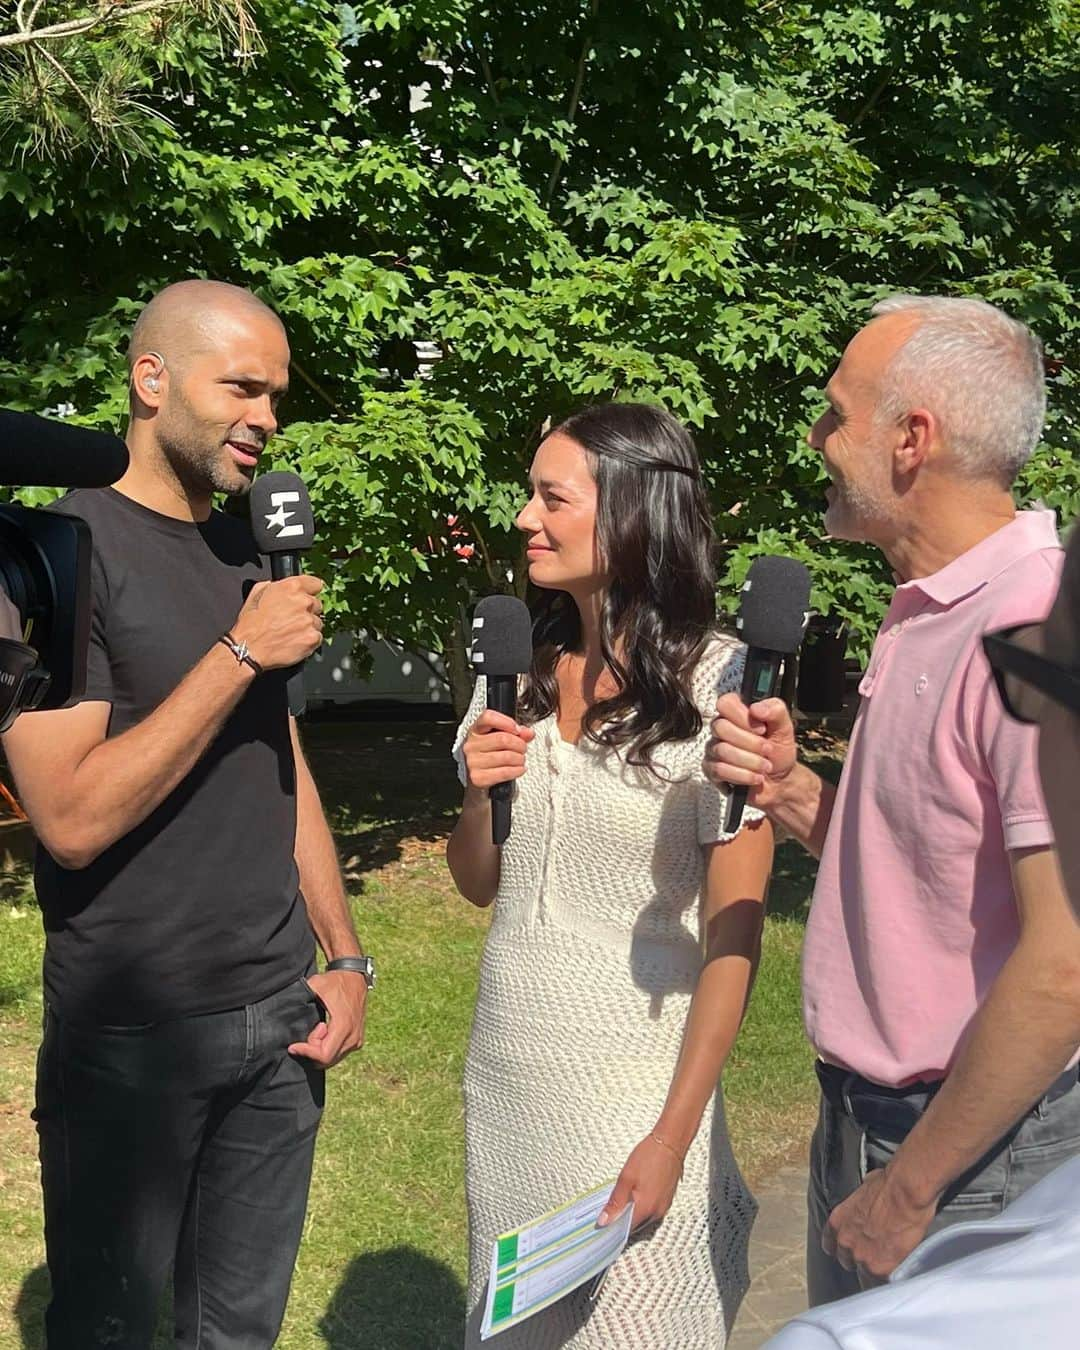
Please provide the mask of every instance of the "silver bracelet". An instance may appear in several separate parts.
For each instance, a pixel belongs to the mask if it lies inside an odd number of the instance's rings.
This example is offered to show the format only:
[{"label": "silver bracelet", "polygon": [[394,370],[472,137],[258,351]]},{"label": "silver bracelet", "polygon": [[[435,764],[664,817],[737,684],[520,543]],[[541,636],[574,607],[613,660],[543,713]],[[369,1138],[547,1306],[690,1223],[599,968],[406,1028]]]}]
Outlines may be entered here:
[{"label": "silver bracelet", "polygon": [[238,664],[246,664],[253,670],[256,675],[262,675],[264,671],[260,663],[252,656],[246,643],[236,641],[231,632],[226,632],[217,640],[230,650]]}]

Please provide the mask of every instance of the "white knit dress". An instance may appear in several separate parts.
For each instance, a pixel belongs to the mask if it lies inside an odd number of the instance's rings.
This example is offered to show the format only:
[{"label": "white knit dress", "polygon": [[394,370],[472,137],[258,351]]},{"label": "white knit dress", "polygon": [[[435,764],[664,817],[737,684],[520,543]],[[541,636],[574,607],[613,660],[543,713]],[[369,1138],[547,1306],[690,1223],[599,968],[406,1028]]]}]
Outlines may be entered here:
[{"label": "white knit dress", "polygon": [[[485,949],[464,1083],[470,1252],[467,1347],[477,1346],[493,1238],[618,1175],[633,1148],[654,1128],[671,1082],[692,994],[700,970],[699,905],[707,845],[722,839],[726,797],[703,778],[701,763],[717,693],[739,689],[744,649],[727,637],[711,641],[694,676],[694,693],[706,722],[698,738],[661,747],[656,756],[676,781],[666,784],[583,739],[576,747],[561,739],[554,716],[536,725],[514,801],[512,833],[502,852],[501,877]],[[583,1289],[494,1339],[500,1350],[550,1350],[565,1346],[629,1350],[721,1350],[748,1282],[747,1247],[756,1207],[731,1154],[719,1090],[685,1161],[684,1176],[666,1219],[631,1241],[592,1305]],[[486,704],[485,682],[481,677],[454,748],[462,772],[461,742]]]}]

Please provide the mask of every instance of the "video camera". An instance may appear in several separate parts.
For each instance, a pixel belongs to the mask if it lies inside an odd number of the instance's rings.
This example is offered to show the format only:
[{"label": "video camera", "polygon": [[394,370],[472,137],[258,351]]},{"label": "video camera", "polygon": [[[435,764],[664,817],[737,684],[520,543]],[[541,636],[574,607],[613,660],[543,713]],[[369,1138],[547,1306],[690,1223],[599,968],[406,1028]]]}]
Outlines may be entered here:
[{"label": "video camera", "polygon": [[[49,510],[2,503],[0,507],[0,732],[8,730],[22,710],[61,708],[77,700],[85,690],[91,615],[91,532],[85,521]],[[21,413],[0,410],[0,486],[102,487],[116,482],[126,470],[129,456],[124,443],[114,436]]]}]

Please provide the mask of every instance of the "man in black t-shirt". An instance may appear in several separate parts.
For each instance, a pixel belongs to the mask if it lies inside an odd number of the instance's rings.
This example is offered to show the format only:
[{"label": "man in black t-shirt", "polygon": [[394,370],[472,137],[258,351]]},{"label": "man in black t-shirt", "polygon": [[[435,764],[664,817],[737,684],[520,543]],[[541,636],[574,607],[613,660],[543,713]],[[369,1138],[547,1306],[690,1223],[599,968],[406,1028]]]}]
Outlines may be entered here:
[{"label": "man in black t-shirt", "polygon": [[[4,739],[8,759],[40,844],[35,878],[46,930],[44,1039],[39,1059],[37,1105],[52,1300],[46,1315],[48,1350],[148,1350],[163,1292],[172,1271],[179,1350],[260,1350],[273,1344],[280,1327],[304,1219],[325,1069],[361,1044],[370,967],[355,937],[331,835],[287,709],[286,677],[321,641],[320,581],[306,576],[271,582],[247,524],[210,509],[214,492],[246,493],[288,381],[289,349],[280,320],[249,292],[212,282],[183,282],[162,292],[143,311],[131,337],[130,469],[114,488],[73,492],[56,508],[86,519],[93,533],[93,621],[85,698],[71,709],[23,715]],[[331,965],[314,975],[315,936]]]}]

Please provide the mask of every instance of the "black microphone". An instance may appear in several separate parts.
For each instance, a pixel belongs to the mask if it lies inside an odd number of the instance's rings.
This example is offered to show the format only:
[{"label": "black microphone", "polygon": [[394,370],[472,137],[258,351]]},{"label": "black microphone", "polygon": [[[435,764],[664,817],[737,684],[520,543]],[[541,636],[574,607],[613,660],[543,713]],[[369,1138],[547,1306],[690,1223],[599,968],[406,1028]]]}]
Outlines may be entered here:
[{"label": "black microphone", "polygon": [[[516,720],[518,675],[529,672],[532,658],[532,618],[526,605],[514,596],[496,595],[481,600],[474,611],[471,658],[475,670],[486,677],[487,707]],[[489,788],[492,813],[492,839],[495,846],[502,846],[510,832],[513,781],[506,781]]]},{"label": "black microphone", "polygon": [[0,410],[0,483],[13,486],[105,487],[112,484],[124,475],[129,465],[128,450],[123,441],[111,434],[11,410]]},{"label": "black microphone", "polygon": [[[796,653],[802,640],[809,616],[811,581],[809,570],[797,560],[780,556],[759,557],[752,563],[742,590],[737,625],[739,636],[748,648],[740,697],[747,706],[774,696],[781,680],[785,660]],[[734,786],[731,792],[725,828],[728,833],[739,829],[748,794],[747,786]]]},{"label": "black microphone", "polygon": [[[296,474],[276,471],[261,475],[255,479],[249,494],[253,534],[259,551],[270,558],[271,576],[274,581],[302,574],[301,554],[313,546],[315,533],[312,507],[305,485]],[[306,706],[302,664],[294,668],[287,680],[289,711],[295,718],[304,714]]]}]

